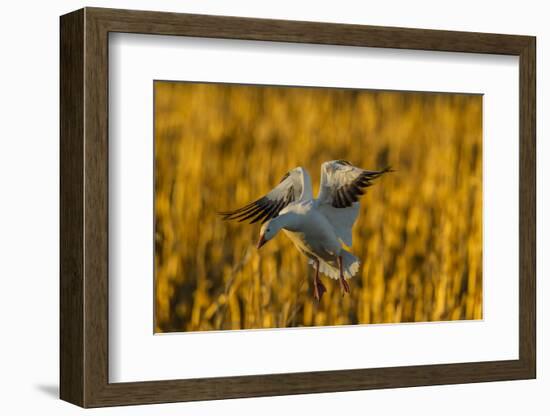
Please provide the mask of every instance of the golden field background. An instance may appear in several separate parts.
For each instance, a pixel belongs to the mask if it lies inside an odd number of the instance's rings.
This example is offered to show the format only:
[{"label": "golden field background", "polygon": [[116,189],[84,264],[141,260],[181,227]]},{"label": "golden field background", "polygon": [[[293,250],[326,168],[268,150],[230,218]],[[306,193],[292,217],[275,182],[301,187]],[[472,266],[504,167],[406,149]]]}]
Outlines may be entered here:
[{"label": "golden field background", "polygon": [[[480,95],[386,92],[317,88],[268,87],[155,81],[155,332],[212,330],[477,319],[482,317],[482,99]],[[310,171],[315,195],[319,184],[321,162],[343,158],[364,169],[380,169],[390,164],[396,171],[377,180],[362,199],[360,215],[354,229],[352,252],[362,261],[360,271],[350,282],[352,295],[342,297],[337,281],[321,276],[327,291],[318,305],[313,301],[311,285],[313,269],[282,233],[258,251],[254,248],[260,225],[222,221],[217,212],[238,208],[270,191],[288,170],[299,165]]]}]

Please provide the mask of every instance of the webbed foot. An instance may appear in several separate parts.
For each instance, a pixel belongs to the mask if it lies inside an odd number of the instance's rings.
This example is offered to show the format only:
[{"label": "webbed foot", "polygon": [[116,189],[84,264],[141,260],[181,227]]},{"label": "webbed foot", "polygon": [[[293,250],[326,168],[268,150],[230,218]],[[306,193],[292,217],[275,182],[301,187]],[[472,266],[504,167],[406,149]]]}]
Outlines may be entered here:
[{"label": "webbed foot", "polygon": [[314,297],[317,302],[321,302],[320,301],[323,295],[326,291],[326,288],[319,278],[314,283]]}]

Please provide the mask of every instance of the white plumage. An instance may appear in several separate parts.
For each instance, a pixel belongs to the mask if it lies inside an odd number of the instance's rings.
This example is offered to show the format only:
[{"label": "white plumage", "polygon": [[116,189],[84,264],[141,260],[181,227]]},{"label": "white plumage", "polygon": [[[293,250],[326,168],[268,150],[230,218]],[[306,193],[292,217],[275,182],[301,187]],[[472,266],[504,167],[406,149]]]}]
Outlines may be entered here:
[{"label": "white plumage", "polygon": [[378,171],[370,171],[359,168],[344,160],[336,160],[323,163],[321,169],[321,179],[318,197],[314,200],[310,177],[306,169],[299,167],[293,169],[284,176],[279,184],[263,197],[235,211],[222,212],[224,219],[255,222],[262,221],[258,248],[270,240],[282,229],[298,249],[305,255],[316,270],[314,281],[314,296],[319,300],[325,289],[318,276],[319,272],[334,279],[339,279],[343,292],[349,292],[349,286],[346,280],[358,273],[360,261],[342,246],[352,247],[352,229],[359,212],[359,199],[365,188],[371,185],[371,181],[392,170],[388,168]]}]

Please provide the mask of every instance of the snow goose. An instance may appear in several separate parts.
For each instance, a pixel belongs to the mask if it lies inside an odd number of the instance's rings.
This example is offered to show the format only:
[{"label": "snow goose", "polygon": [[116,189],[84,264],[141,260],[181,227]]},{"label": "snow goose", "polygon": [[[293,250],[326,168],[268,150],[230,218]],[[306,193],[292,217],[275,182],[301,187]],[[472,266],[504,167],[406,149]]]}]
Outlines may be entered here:
[{"label": "snow goose", "polygon": [[320,188],[318,198],[313,198],[310,176],[304,167],[294,168],[284,175],[279,184],[264,196],[239,209],[220,213],[225,220],[248,221],[252,224],[261,221],[260,237],[257,245],[258,249],[274,237],[281,229],[307,258],[315,270],[313,285],[314,298],[319,301],[326,289],[319,277],[319,272],[339,282],[343,294],[351,292],[347,281],[357,273],[359,268],[359,260],[341,245],[352,246],[352,228],[358,216],[360,196],[364,194],[364,188],[372,185],[372,181],[385,173],[392,171],[389,167],[379,171],[370,171],[359,168],[344,160],[335,160],[322,163]]}]

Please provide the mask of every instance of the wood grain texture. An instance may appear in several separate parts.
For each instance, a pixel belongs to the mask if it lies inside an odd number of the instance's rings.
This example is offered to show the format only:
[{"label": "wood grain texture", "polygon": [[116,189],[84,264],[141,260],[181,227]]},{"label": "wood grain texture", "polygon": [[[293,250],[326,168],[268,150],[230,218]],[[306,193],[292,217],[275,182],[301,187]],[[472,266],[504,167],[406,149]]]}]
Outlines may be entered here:
[{"label": "wood grain texture", "polygon": [[520,315],[519,319],[520,353],[520,359],[528,369],[532,378],[536,378],[536,216],[536,41],[533,37],[528,45],[523,49],[520,55],[520,103],[519,107],[520,119],[520,141],[519,145],[520,167],[519,196],[520,196],[519,221],[520,244],[519,271],[520,287],[519,293]]},{"label": "wood grain texture", "polygon": [[525,36],[449,31],[342,24],[265,19],[158,12],[91,8],[85,9],[107,30],[113,32],[135,33],[233,39],[241,39],[286,42],[375,47],[497,54],[507,54],[518,55],[529,42],[529,37]]},{"label": "wood grain texture", "polygon": [[84,285],[86,297],[84,307],[85,316],[84,329],[86,336],[84,355],[86,365],[85,382],[85,407],[96,401],[108,380],[108,204],[108,33],[100,28],[100,21],[94,18],[86,11],[85,42],[86,48],[84,54],[86,65],[84,69],[85,89],[84,97],[85,101],[84,157],[85,161],[84,180],[85,191],[84,202],[84,242],[85,246],[84,269],[85,276]]},{"label": "wood grain texture", "polygon": [[[61,17],[61,398],[86,408],[90,407],[296,394],[522,379],[535,377],[536,358],[535,311],[535,57],[535,38],[523,36],[350,25],[106,9],[88,8]],[[520,57],[520,248],[520,339],[518,360],[284,374],[126,383],[108,383],[108,49],[108,32],[119,32],[355,46],[516,55]]]},{"label": "wood grain texture", "polygon": [[84,14],[82,10],[62,18],[60,24],[60,162],[60,398],[82,406],[84,402],[83,381],[85,370],[82,352],[84,348],[84,326],[83,305],[84,301],[83,274],[83,238],[84,234],[83,223],[83,162],[84,115],[83,111],[84,99],[83,95],[84,89],[83,69],[84,65]]}]

